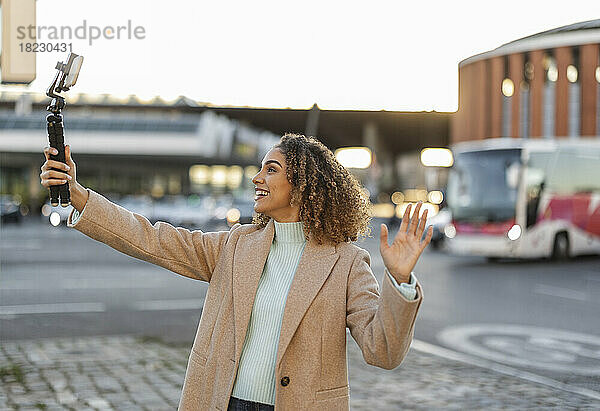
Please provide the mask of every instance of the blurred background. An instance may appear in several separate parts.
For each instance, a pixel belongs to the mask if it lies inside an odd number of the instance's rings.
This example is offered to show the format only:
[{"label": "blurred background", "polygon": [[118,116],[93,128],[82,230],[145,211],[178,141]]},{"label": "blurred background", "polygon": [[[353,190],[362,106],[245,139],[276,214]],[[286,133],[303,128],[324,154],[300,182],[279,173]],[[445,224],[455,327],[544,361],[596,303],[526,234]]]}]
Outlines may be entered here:
[{"label": "blurred background", "polygon": [[[65,142],[71,146],[80,184],[151,220],[203,231],[224,230],[236,223],[252,221],[254,189],[251,179],[266,152],[287,131],[317,136],[361,182],[373,205],[373,236],[358,242],[371,253],[373,270],[381,284],[383,266],[378,249],[379,223],[384,222],[395,231],[408,204],[423,201],[434,229],[434,239],[415,269],[427,295],[416,329],[416,340],[502,364],[558,383],[564,390],[600,400],[600,24],[588,2],[498,2],[498,14],[476,2],[435,2],[434,7],[376,2],[366,7],[338,3],[318,4],[241,3],[228,7],[198,3],[121,2],[118,14],[102,2],[3,0],[0,103],[0,194],[2,215],[0,255],[0,339],[15,340],[41,337],[136,334],[176,341],[192,341],[207,285],[164,273],[160,268],[126,257],[64,226],[72,207],[50,207],[48,191],[38,183],[46,135],[46,89],[53,79],[55,62],[65,60],[69,50],[85,57],[77,84],[65,94]],[[50,51],[24,52],[28,43],[51,44]]]}]

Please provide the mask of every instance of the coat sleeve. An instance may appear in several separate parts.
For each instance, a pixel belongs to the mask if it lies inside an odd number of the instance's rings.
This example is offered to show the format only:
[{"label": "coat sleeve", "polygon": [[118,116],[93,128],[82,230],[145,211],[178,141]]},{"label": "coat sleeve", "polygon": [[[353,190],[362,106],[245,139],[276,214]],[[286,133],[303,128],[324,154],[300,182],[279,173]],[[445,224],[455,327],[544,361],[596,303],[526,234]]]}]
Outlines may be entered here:
[{"label": "coat sleeve", "polygon": [[210,282],[212,275],[221,252],[231,233],[241,225],[236,223],[229,231],[209,232],[193,231],[180,227],[175,228],[170,224],[160,221],[152,225],[146,217],[128,210],[112,202],[93,190],[87,189],[89,193],[88,201],[76,221],[72,222],[73,212],[68,216],[67,226],[76,229],[91,238],[101,242],[125,254],[160,266],[181,275],[194,279]]},{"label": "coat sleeve", "polygon": [[410,300],[414,300],[416,297],[416,278],[413,272],[410,273],[409,282],[407,283],[402,283],[398,284],[397,282],[391,274],[386,267],[385,271],[385,275],[388,275],[394,285],[401,293],[406,299]]},{"label": "coat sleeve", "polygon": [[423,296],[420,284],[416,279],[416,297],[412,300],[407,299],[393,284],[388,276],[384,274],[381,295],[379,291],[379,285],[370,267],[370,255],[365,249],[359,249],[352,264],[348,279],[347,292],[347,305],[346,324],[352,336],[361,349],[363,357],[368,364],[389,370],[399,366],[407,353],[414,334],[414,324]]}]

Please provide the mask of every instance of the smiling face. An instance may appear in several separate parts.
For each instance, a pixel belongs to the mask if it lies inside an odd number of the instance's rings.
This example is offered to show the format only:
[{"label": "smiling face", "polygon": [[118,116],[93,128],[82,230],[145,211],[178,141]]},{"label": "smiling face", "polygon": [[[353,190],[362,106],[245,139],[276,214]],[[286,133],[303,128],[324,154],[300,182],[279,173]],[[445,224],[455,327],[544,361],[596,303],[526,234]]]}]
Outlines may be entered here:
[{"label": "smiling face", "polygon": [[264,157],[260,171],[253,177],[252,181],[255,186],[255,199],[254,210],[258,213],[264,214],[272,218],[278,222],[299,222],[299,207],[290,205],[292,185],[287,181],[285,155],[277,148],[272,148]]}]

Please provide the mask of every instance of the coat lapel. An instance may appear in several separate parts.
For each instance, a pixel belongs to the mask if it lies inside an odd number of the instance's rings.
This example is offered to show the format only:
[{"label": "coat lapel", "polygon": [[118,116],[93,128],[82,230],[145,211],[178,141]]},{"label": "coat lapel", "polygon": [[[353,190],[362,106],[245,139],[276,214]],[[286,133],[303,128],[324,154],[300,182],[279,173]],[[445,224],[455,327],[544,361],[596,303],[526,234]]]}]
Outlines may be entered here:
[{"label": "coat lapel", "polygon": [[[266,227],[245,235],[243,239],[239,239],[234,256],[233,294],[235,330],[235,339],[236,359],[240,358],[254,302],[259,281],[265,265],[275,233],[274,223],[271,219]],[[278,368],[282,357],[305,313],[329,275],[339,256],[335,251],[335,245],[329,244],[319,244],[310,239],[306,244],[287,296],[283,317],[276,362],[276,368]]]},{"label": "coat lapel", "polygon": [[323,244],[319,245],[316,241],[309,240],[306,245],[302,255],[287,296],[282,323],[277,355],[276,366],[278,370],[283,355],[289,344],[305,313],[331,272],[332,269],[339,256],[335,251],[335,246],[330,244]]}]

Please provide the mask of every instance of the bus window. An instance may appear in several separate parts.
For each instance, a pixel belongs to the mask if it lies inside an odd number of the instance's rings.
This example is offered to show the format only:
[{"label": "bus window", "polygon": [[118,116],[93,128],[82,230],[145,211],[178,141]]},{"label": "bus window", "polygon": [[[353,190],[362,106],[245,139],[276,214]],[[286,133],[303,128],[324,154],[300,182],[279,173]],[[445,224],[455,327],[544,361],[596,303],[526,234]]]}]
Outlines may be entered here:
[{"label": "bus window", "polygon": [[560,150],[548,183],[548,189],[560,195],[566,195],[580,193],[588,193],[600,191],[600,150],[595,150],[588,147],[586,148],[565,148]]},{"label": "bus window", "polygon": [[458,153],[455,157],[455,164],[449,174],[447,200],[455,221],[462,222],[504,222],[515,217],[517,189],[510,181],[511,170],[515,170],[520,158],[520,149],[506,149],[502,150],[479,151]]}]

